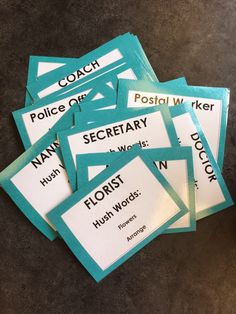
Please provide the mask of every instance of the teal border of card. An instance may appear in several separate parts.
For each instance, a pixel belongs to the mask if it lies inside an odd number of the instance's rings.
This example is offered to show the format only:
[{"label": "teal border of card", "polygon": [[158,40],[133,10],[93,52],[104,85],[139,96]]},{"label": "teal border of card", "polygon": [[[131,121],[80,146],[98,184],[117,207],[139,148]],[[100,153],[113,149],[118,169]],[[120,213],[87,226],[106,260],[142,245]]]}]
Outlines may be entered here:
[{"label": "teal border of card", "polygon": [[221,117],[221,128],[219,140],[219,144],[217,162],[222,172],[224,157],[225,146],[227,123],[227,116],[229,96],[229,89],[220,87],[212,87],[192,86],[180,84],[178,85],[164,85],[161,83],[156,82],[140,81],[133,81],[123,79],[119,80],[117,102],[117,109],[126,109],[128,104],[128,94],[129,90],[139,91],[146,92],[153,92],[165,94],[174,95],[173,94],[181,96],[198,97],[212,99],[221,100],[222,104]]},{"label": "teal border of card", "polygon": [[206,209],[198,213],[196,213],[196,219],[199,220],[206,217],[218,212],[224,209],[233,205],[234,203],[229,192],[220,170],[220,169],[213,156],[208,143],[202,130],[199,123],[197,118],[191,106],[191,104],[181,104],[181,105],[170,107],[170,110],[172,118],[185,114],[189,114],[198,133],[200,139],[203,145],[214,172],[217,178],[220,187],[224,196],[225,200],[225,201],[219,204],[212,207]]},{"label": "teal border of card", "polygon": [[[76,125],[74,128],[60,132],[58,132],[58,136],[61,146],[62,154],[64,159],[65,165],[71,185],[73,192],[76,188],[76,169],[70,149],[68,138],[71,135],[82,132],[99,127],[104,127],[108,124],[110,124],[140,116],[141,115],[150,114],[154,112],[160,111],[164,121],[169,138],[171,146],[180,146],[178,140],[176,132],[170,114],[169,107],[165,105],[161,105],[150,108],[146,108],[142,110],[136,110],[124,111],[120,112],[115,110],[109,110],[113,112],[110,118],[105,116],[102,111],[100,112],[95,111],[90,113],[89,117],[92,122],[94,118],[95,121],[92,126],[88,125],[84,123],[80,125]],[[96,119],[100,113],[99,120]],[[85,112],[84,117],[88,118]]]},{"label": "teal border of card", "polygon": [[[186,160],[187,162],[188,186],[189,209],[190,217],[190,224],[188,227],[180,228],[171,228],[171,226],[163,232],[166,233],[191,232],[196,230],[195,200],[195,186],[193,165],[192,152],[192,147],[174,147],[172,148],[168,148],[146,149],[145,152],[154,161]],[[113,153],[100,153],[84,154],[80,154],[76,156],[77,173],[77,189],[79,190],[80,186],[82,187],[90,182],[88,175],[88,166],[101,166],[103,165],[108,166],[124,154],[126,152],[115,152]]]},{"label": "teal border of card", "polygon": [[[50,212],[47,215],[50,221],[54,224],[68,246],[77,258],[94,278],[97,282],[102,279],[151,241],[165,230],[170,225],[185,214],[188,210],[175,192],[155,166],[152,161],[140,148],[136,146],[125,154],[115,162],[111,164],[111,166],[94,178],[90,183],[74,193],[61,204]],[[89,193],[136,157],[140,157],[152,173],[164,187],[180,209],[180,211],[164,224],[132,249],[108,268],[103,271],[83,247],[79,241],[73,234],[63,220],[62,215]]]}]

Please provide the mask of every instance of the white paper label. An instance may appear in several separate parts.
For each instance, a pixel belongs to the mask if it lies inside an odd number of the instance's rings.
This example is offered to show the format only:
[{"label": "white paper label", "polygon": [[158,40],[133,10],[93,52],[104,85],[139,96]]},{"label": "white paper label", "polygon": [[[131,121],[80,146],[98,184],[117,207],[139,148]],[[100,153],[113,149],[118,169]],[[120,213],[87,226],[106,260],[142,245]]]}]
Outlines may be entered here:
[{"label": "white paper label", "polygon": [[198,135],[197,130],[193,122],[189,113],[184,114],[173,118],[173,120],[177,134],[183,146],[192,146],[193,157],[194,167],[195,183],[196,211],[197,213],[205,209],[211,208],[213,206],[223,202],[225,200],[220,186],[212,168],[212,166],[207,156],[204,148],[200,139]]},{"label": "white paper label", "polygon": [[[179,212],[176,204],[140,158],[136,157],[93,191],[62,215],[62,218],[76,238],[78,239],[84,248],[102,269],[106,269],[152,233]],[[99,201],[95,198],[102,198],[102,194],[104,190],[104,186],[111,184],[113,178],[117,184],[112,192]]]},{"label": "white paper label", "polygon": [[33,144],[39,140],[42,136],[46,134],[51,127],[64,115],[66,111],[70,109],[72,105],[76,103],[80,103],[86,96],[91,90],[85,90],[85,91],[78,93],[74,95],[55,102],[41,107],[35,110],[32,105],[31,111],[24,113],[22,117],[28,136],[30,140],[31,144]]},{"label": "white paper label", "polygon": [[16,175],[11,178],[12,182],[32,206],[40,215],[43,219],[53,227],[47,218],[46,215],[49,211],[59,204],[72,193],[70,186],[68,182],[68,178],[63,166],[59,158],[55,152],[56,145],[52,144],[31,162],[19,171]]},{"label": "white paper label", "polygon": [[92,100],[96,100],[104,98],[104,97],[101,93],[97,93],[93,98]]},{"label": "white paper label", "polygon": [[46,62],[39,62],[38,64],[37,77],[38,77],[49,72],[58,68],[65,65],[65,63]]},{"label": "white paper label", "polygon": [[128,94],[128,107],[148,107],[161,104],[167,104],[171,106],[177,105],[184,102],[191,102],[194,111],[199,121],[202,128],[207,139],[214,157],[216,161],[217,159],[219,146],[219,142],[221,127],[221,120],[222,104],[221,100],[211,99],[206,98],[192,97],[177,95],[163,94],[148,92],[133,91],[131,90]]},{"label": "white paper label", "polygon": [[96,166],[89,166],[88,169],[88,178],[89,182],[91,180],[104,170],[106,169],[106,165],[102,166],[104,165],[98,165]]},{"label": "white paper label", "polygon": [[[162,173],[168,182],[170,184],[181,199],[188,209],[190,205],[189,202],[188,181],[188,177],[187,164],[186,160],[169,160],[167,161],[155,162],[156,166]],[[172,224],[169,228],[184,228],[190,226],[190,213],[186,213],[185,215]],[[95,177],[107,167],[101,165],[97,166],[88,166],[88,177],[89,181]]]},{"label": "white paper label", "polygon": [[137,80],[137,78],[132,69],[130,69],[132,68],[128,69],[117,75],[118,79],[126,79]]},{"label": "white paper label", "polygon": [[[188,182],[188,175],[187,164],[186,160],[169,160],[167,161],[159,162],[155,162],[155,163],[157,167],[161,172],[172,187],[184,203],[189,209],[190,205],[189,199]],[[170,226],[169,229],[174,228],[185,228],[190,226],[190,213],[187,213],[179,219]]]},{"label": "white paper label", "polygon": [[69,145],[74,162],[76,166],[76,154],[116,151],[125,151],[130,149],[136,142],[143,148],[150,148],[171,147],[171,145],[166,128],[162,115],[159,111],[148,114],[110,124],[68,136]]}]

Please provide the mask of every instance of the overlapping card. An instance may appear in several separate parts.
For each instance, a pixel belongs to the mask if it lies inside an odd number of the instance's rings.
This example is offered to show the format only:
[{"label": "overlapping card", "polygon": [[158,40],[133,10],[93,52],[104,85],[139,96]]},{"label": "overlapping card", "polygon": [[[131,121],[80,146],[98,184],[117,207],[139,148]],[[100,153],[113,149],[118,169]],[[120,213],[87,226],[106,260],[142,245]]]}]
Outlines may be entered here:
[{"label": "overlapping card", "polygon": [[22,142],[26,150],[20,157],[0,173],[0,184],[32,224],[49,239],[53,240],[59,234],[77,258],[98,282],[102,279],[152,240],[161,234],[196,231],[196,221],[231,206],[233,202],[221,173],[223,165],[229,101],[229,92],[227,88],[195,86],[189,86],[185,78],[179,78],[166,82],[159,82],[137,37],[129,32],[112,40],[80,58],[59,58],[34,56],[30,56],[25,104],[23,108],[16,110],[13,114]]}]

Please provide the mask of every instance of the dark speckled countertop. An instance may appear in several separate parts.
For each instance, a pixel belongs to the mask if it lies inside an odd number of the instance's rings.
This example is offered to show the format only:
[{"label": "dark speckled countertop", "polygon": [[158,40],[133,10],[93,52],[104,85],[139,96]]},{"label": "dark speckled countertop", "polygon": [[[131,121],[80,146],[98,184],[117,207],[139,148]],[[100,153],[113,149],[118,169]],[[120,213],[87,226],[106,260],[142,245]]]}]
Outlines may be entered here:
[{"label": "dark speckled countertop", "polygon": [[[33,227],[4,192],[0,189],[0,313],[6,314],[82,313],[176,313],[223,314],[236,313],[236,214],[234,206],[199,222],[196,233],[163,235],[153,241],[141,251],[101,282],[97,284],[77,261],[60,239],[51,243]],[[10,112],[23,107],[29,54],[40,55],[78,57],[120,34],[129,31],[138,35],[158,77],[162,81],[185,75],[189,83],[193,85],[225,86],[231,88],[231,96],[224,167],[224,177],[235,201],[236,198],[236,139],[236,2],[232,0],[218,1],[199,0],[195,1],[128,1],[58,1],[54,0],[34,1],[0,0],[0,44],[1,48],[0,71],[1,75],[0,112],[0,171],[24,151]]]}]

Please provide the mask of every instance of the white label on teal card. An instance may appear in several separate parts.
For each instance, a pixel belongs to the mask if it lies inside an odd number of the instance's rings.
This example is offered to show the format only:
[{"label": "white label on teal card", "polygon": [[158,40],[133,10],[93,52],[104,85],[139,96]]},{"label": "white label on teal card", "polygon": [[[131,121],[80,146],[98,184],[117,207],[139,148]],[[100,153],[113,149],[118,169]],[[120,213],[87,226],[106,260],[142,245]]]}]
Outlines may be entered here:
[{"label": "white label on teal card", "polygon": [[[105,169],[106,169],[107,166],[105,164],[104,166],[100,165],[101,166],[88,166],[88,181],[92,180],[95,177],[101,172]],[[79,189],[79,185],[77,180],[77,185]]]},{"label": "white label on teal card", "polygon": [[196,202],[196,211],[197,219],[200,219],[210,215],[220,210],[228,207],[232,205],[232,200],[226,186],[217,163],[215,161],[206,139],[198,121],[190,105],[181,105],[172,108],[171,112],[175,128],[181,145],[191,145],[192,147],[194,166],[195,183],[196,189],[195,188]]},{"label": "white label on teal card", "polygon": [[85,90],[81,92],[69,97],[59,100],[55,102],[49,103],[44,104],[44,103],[32,106],[28,106],[24,108],[18,110],[13,113],[14,118],[23,142],[25,148],[28,148],[36,142],[51,129],[54,124],[76,103],[80,103],[86,96],[91,90]]},{"label": "white label on teal card", "polygon": [[111,64],[119,60],[123,57],[119,50],[118,49],[114,49],[114,50],[88,64],[85,66],[72,73],[66,77],[48,87],[44,89],[38,93],[39,98],[42,98],[54,92],[59,90],[64,87],[65,87],[78,80],[81,78],[84,78],[92,73],[94,73]]},{"label": "white label on teal card", "polygon": [[65,63],[49,62],[39,62],[38,65],[37,73],[37,77],[38,77],[54,70],[57,69],[62,66],[66,64]]},{"label": "white label on teal card", "polygon": [[191,102],[194,111],[204,132],[214,157],[217,162],[221,170],[223,166],[224,151],[226,131],[228,100],[229,90],[225,88],[219,88],[191,86],[164,86],[160,83],[156,83],[143,81],[131,81],[121,80],[119,84],[118,99],[118,108],[131,108],[148,107],[163,104],[167,104],[170,106],[178,105],[184,102]]},{"label": "white label on teal card", "polygon": [[[209,160],[204,147],[196,129],[191,119],[191,117],[187,112],[186,114],[173,118],[173,120],[179,139],[180,137],[181,144],[186,145],[192,144],[195,169],[196,187],[196,209],[197,213],[205,209],[218,204],[224,201],[224,196],[219,185],[215,174],[210,161]],[[185,126],[183,129],[183,125]],[[206,187],[210,187],[207,189]]]},{"label": "white label on teal card", "polygon": [[104,173],[93,180],[87,190],[80,191],[76,192],[65,202],[50,212],[48,216],[56,226],[61,235],[77,257],[94,277],[97,281],[101,279],[150,241],[179,216],[179,217],[186,213],[187,209],[174,191],[154,165],[150,159],[146,160],[138,154],[131,151],[113,166],[109,167]]},{"label": "white label on teal card", "polygon": [[55,239],[57,235],[53,226],[46,216],[48,212],[67,198],[72,193],[67,174],[64,167],[59,151],[59,145],[54,134],[49,133],[24,153],[0,174],[0,182],[2,187],[9,195],[19,208],[25,215],[45,236],[51,240]]},{"label": "white label on teal card", "polygon": [[88,124],[83,132],[80,127],[76,127],[70,130],[58,134],[65,163],[73,190],[75,189],[75,183],[76,177],[75,173],[76,157],[78,153],[111,152],[116,151],[128,151],[134,144],[138,144],[143,148],[171,147],[173,144],[179,146],[178,141],[172,123],[167,105],[143,110],[144,114],[140,111],[139,115],[133,114],[134,118],[123,119],[117,115],[118,120],[114,123],[109,123],[105,120],[99,122],[101,122],[99,127],[91,126],[91,130]]},{"label": "white label on teal card", "polygon": [[52,228],[54,228],[47,219],[46,214],[53,208],[59,204],[71,194],[71,190],[65,169],[59,157],[55,152],[55,149],[59,146],[57,142],[55,142],[48,146],[45,150],[11,178],[12,182],[15,186],[25,198],[46,222],[50,224]]},{"label": "white label on teal card", "polygon": [[118,79],[131,79],[136,80],[137,78],[132,69],[128,69],[126,70],[121,73],[120,73],[117,75]]},{"label": "white label on teal card", "polygon": [[[75,157],[74,153],[78,148],[81,153],[86,153],[100,151],[126,151],[135,143],[139,142],[142,147],[151,148],[156,145],[158,147],[167,147],[171,146],[166,127],[161,112],[156,112],[152,114],[141,116],[117,123],[109,124],[103,127],[99,127],[91,130],[92,131],[85,131],[68,137],[69,144],[71,148],[73,157]],[[152,131],[154,135],[150,135]]]},{"label": "white label on teal card", "polygon": [[57,235],[54,228],[48,220],[46,214],[65,199],[72,193],[67,174],[63,163],[59,145],[56,134],[60,130],[71,128],[73,125],[73,113],[80,109],[75,104],[53,127],[50,131],[20,156],[16,160],[0,173],[0,184],[28,219],[47,237],[52,241]]},{"label": "white label on teal card", "polygon": [[[115,79],[113,76],[113,85],[110,81],[104,85],[100,84],[100,86],[96,89],[101,91],[104,96],[105,103],[103,104],[102,102],[98,103],[93,102],[89,101],[92,96],[94,101],[95,98],[92,93],[89,93],[85,101],[83,101],[80,105],[82,111],[88,111],[112,109],[116,109],[117,107],[116,102],[117,94],[116,89],[117,91],[117,83],[120,81],[116,78],[125,78],[130,80],[134,80],[138,79],[138,81],[141,77],[146,75],[140,67],[135,67],[131,68],[130,66],[130,68],[124,71],[119,73],[115,76]],[[183,78],[179,78],[169,81],[160,83],[161,85],[166,86],[170,86],[187,85],[187,81]],[[113,103],[111,102],[109,106],[106,100],[110,100],[109,99],[113,101]],[[105,88],[104,87],[108,85],[110,87],[109,89]]]},{"label": "white label on teal card", "polygon": [[76,82],[71,86],[69,85],[61,89],[60,94],[47,95],[49,96],[43,98],[44,101],[50,97],[52,99],[58,98],[62,93],[65,97],[73,95],[73,91],[77,91],[77,90],[82,88],[86,88],[86,86],[92,87],[94,91],[88,96],[90,96],[89,100],[94,97],[94,93],[99,92],[105,93],[106,96],[114,92],[116,98],[116,93],[118,78],[135,79],[135,80],[140,79],[150,79],[150,74],[142,64],[138,63],[136,59],[132,59],[128,62],[124,63],[116,67],[109,71],[103,73],[97,76],[93,76],[93,78],[87,81],[80,84],[80,81]]},{"label": "white label on teal card", "polygon": [[[170,106],[174,106],[184,102],[191,102],[194,110],[196,114],[202,128],[207,138],[209,144],[211,148],[214,158],[217,159],[218,152],[219,146],[219,142],[221,127],[221,120],[222,104],[221,100],[196,97],[192,97],[173,95],[168,95],[156,93],[149,93],[145,92],[139,93],[133,91],[129,91],[128,100],[128,107],[134,108],[150,106],[162,104],[167,104]],[[210,121],[214,121],[214,125],[211,124]]]},{"label": "white label on teal card", "polygon": [[[189,208],[189,202],[188,183],[189,185],[188,178],[188,171],[187,164],[186,160],[169,160],[171,161],[155,162],[155,163],[157,167],[161,172],[176,192],[187,207]],[[190,226],[190,214],[188,213],[175,222],[169,227],[170,229],[175,228],[182,228]]]},{"label": "white label on teal card", "polygon": [[[29,61],[28,71],[27,86],[32,83],[33,83],[41,76],[49,73],[65,65],[69,62],[75,62],[75,58],[67,58],[40,56],[30,56]],[[29,105],[33,104],[33,100],[30,96],[29,92],[26,90],[25,106],[29,106]]]},{"label": "white label on teal card", "polygon": [[[135,158],[118,172],[113,175],[111,180],[108,180],[103,183],[93,192],[89,194],[62,216],[62,218],[69,227],[72,232],[80,241],[83,246],[102,269],[106,269],[119,258],[180,211],[174,202],[163,187],[139,158]],[[111,191],[117,187],[111,194],[106,196],[103,201],[98,202],[95,198],[101,199],[103,195],[99,191],[104,189],[105,185],[109,186]],[[108,250],[112,243],[115,250]],[[158,207],[156,204],[158,199]]]},{"label": "white label on teal card", "polygon": [[[186,161],[182,160],[163,162],[155,162],[157,167],[162,173],[167,180],[183,201],[188,208],[189,195],[188,192],[188,183],[187,172]],[[190,214],[188,213],[182,217],[171,225],[168,229],[179,228],[185,228],[190,226]],[[89,180],[91,180],[107,167],[105,166],[91,166],[88,168]],[[79,183],[77,188],[80,188]]]},{"label": "white label on teal card", "polygon": [[[194,178],[192,156],[190,147],[178,147],[174,148],[149,149],[145,151],[154,162],[155,162],[156,166],[166,179],[190,211],[170,226],[164,233],[193,231],[196,229],[195,212]],[[77,155],[77,188],[79,189],[85,185],[105,169],[111,163],[118,159],[124,153],[96,153],[92,154],[85,154]]]}]

